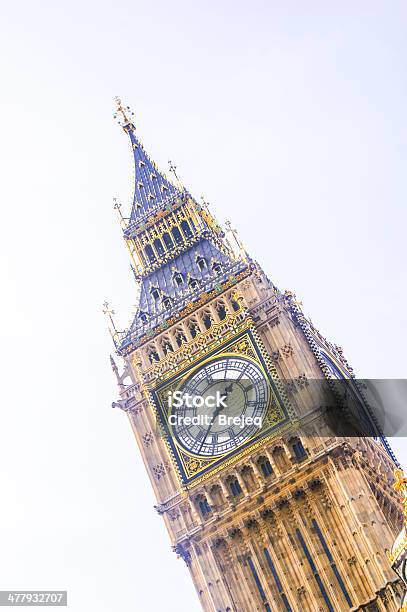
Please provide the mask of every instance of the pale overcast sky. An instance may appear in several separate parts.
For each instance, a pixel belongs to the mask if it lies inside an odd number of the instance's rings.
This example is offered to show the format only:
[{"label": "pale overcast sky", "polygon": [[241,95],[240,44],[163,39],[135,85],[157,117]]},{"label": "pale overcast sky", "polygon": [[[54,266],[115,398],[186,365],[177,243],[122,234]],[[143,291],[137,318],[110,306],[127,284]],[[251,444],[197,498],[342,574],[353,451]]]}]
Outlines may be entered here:
[{"label": "pale overcast sky", "polygon": [[[109,406],[118,397],[108,358],[112,348],[100,307],[107,297],[127,321],[136,298],[127,255],[112,207],[113,195],[127,204],[131,199],[132,159],[126,136],[113,120],[113,96],[118,95],[135,110],[138,130],[148,151],[162,167],[174,159],[184,182],[197,199],[204,194],[221,222],[230,217],[247,247],[279,287],[295,290],[313,321],[327,337],[341,345],[359,377],[406,377],[405,275],[406,177],[406,92],[407,10],[405,2],[372,1],[294,2],[258,1],[172,2],[3,2],[0,42],[1,85],[2,253],[2,423],[0,433],[1,488],[0,525],[0,589],[68,589],[69,607],[74,612],[196,611],[200,608],[185,566],[173,554],[161,519],[153,510],[154,499],[125,415]],[[393,442],[401,462],[407,457],[403,439]]]}]

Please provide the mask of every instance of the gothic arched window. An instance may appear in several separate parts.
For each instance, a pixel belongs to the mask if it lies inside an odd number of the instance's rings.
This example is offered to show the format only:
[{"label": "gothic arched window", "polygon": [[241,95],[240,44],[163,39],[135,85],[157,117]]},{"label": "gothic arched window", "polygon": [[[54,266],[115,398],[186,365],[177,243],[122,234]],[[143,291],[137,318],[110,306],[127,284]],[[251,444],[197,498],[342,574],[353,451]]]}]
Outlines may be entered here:
[{"label": "gothic arched window", "polygon": [[191,278],[189,281],[189,286],[194,290],[198,288],[199,287],[199,283],[197,279],[195,278]]},{"label": "gothic arched window", "polygon": [[264,477],[268,478],[269,477],[273,474],[273,470],[270,462],[268,458],[266,457],[260,457],[257,462],[257,463],[261,470],[264,476]]},{"label": "gothic arched window", "polygon": [[290,442],[292,450],[297,461],[300,461],[308,456],[305,449],[300,439],[299,438],[295,438],[290,441]]},{"label": "gothic arched window", "polygon": [[200,256],[196,259],[199,270],[201,271],[201,272],[207,268],[207,263],[205,258]]},{"label": "gothic arched window", "polygon": [[174,279],[175,284],[179,287],[183,285],[184,281],[184,277],[183,276],[180,272],[176,272],[173,277]]},{"label": "gothic arched window", "polygon": [[203,495],[198,495],[197,498],[197,502],[201,515],[204,517],[211,513],[212,510],[205,496]]},{"label": "gothic arched window", "polygon": [[172,239],[169,233],[164,233],[162,237],[164,243],[167,249],[170,250],[173,248],[174,244]]},{"label": "gothic arched window", "polygon": [[153,263],[156,261],[156,257],[152,247],[149,243],[145,248],[145,254],[149,263]]},{"label": "gothic arched window", "polygon": [[214,263],[212,267],[213,271],[217,274],[220,274],[222,270],[222,265],[218,262],[214,262]]},{"label": "gothic arched window", "polygon": [[231,493],[234,497],[238,496],[243,493],[239,482],[237,478],[235,477],[231,477],[228,481],[228,485]]},{"label": "gothic arched window", "polygon": [[214,506],[215,504],[215,508],[221,508],[225,502],[225,500],[223,494],[222,489],[219,484],[214,484],[210,490],[210,493]]},{"label": "gothic arched window", "polygon": [[178,227],[174,227],[171,232],[173,237],[176,244],[177,245],[179,245],[183,243],[183,239],[182,236]]},{"label": "gothic arched window", "polygon": [[199,332],[199,328],[197,323],[195,320],[191,320],[190,324],[189,325],[189,330],[191,335],[193,339],[197,336]]},{"label": "gothic arched window", "polygon": [[186,222],[185,220],[181,222],[181,228],[186,239],[190,238],[192,236],[192,232],[189,225],[187,221]]},{"label": "gothic arched window", "polygon": [[169,310],[171,308],[172,304],[172,299],[167,296],[165,296],[162,301],[163,307],[167,310]]},{"label": "gothic arched window", "polygon": [[182,330],[179,330],[176,334],[176,341],[178,345],[178,347],[181,347],[183,343],[187,342],[186,336]]},{"label": "gothic arched window", "polygon": [[150,363],[152,364],[159,361],[159,356],[157,352],[153,350],[151,352],[150,350],[149,357]]},{"label": "gothic arched window", "polygon": [[274,462],[278,469],[283,473],[288,470],[291,466],[289,459],[285,450],[282,446],[278,446],[273,449],[272,453]]},{"label": "gothic arched window", "polygon": [[173,352],[173,348],[171,343],[169,339],[167,338],[165,338],[162,343],[162,347],[163,349],[164,355],[166,355],[171,352]]},{"label": "gothic arched window", "polygon": [[139,313],[139,317],[143,324],[146,324],[148,321],[148,316],[146,312],[140,311]]},{"label": "gothic arched window", "polygon": [[227,315],[227,311],[224,303],[223,302],[219,302],[216,307],[216,308],[219,318],[221,321],[225,319]]},{"label": "gothic arched window", "polygon": [[231,303],[232,307],[235,312],[239,310],[240,309],[240,305],[238,301],[236,299],[232,298]]},{"label": "gothic arched window", "polygon": [[164,248],[160,240],[158,238],[154,240],[154,243],[153,243],[157,253],[160,256],[164,255]]},{"label": "gothic arched window", "polygon": [[256,482],[253,470],[251,466],[246,465],[242,468],[241,472],[241,476],[248,490],[251,490],[256,487]]},{"label": "gothic arched window", "polygon": [[212,318],[209,312],[204,313],[204,314],[202,319],[205,327],[207,330],[210,329],[210,328],[212,324]]},{"label": "gothic arched window", "polygon": [[156,287],[152,287],[150,291],[151,294],[154,300],[156,301],[158,300],[160,296],[160,292],[158,288]]}]

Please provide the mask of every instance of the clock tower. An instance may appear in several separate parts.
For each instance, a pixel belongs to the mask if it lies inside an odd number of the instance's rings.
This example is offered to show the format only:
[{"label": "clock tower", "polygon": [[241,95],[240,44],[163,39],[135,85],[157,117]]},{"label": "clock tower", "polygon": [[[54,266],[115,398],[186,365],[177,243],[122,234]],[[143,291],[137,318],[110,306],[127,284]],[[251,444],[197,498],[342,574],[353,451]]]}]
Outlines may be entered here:
[{"label": "clock tower", "polygon": [[[340,348],[326,340],[305,316],[292,291],[281,292],[247,253],[229,224],[226,234],[204,203],[200,205],[175,177],[170,181],[156,166],[140,142],[128,108],[118,102],[117,116],[131,143],[135,166],[134,197],[129,217],[121,216],[124,238],[131,257],[134,275],[140,290],[137,312],[129,330],[113,333],[116,350],[123,364],[120,368],[111,358],[121,397],[113,404],[126,412],[157,499],[156,510],[164,520],[174,552],[185,561],[204,612],[382,610],[397,611],[401,589],[387,555],[403,520],[392,485],[396,462],[371,413],[362,392]],[[337,419],[325,417],[337,394],[334,385],[337,380],[348,381],[352,404],[371,434],[350,435],[336,425]]]}]

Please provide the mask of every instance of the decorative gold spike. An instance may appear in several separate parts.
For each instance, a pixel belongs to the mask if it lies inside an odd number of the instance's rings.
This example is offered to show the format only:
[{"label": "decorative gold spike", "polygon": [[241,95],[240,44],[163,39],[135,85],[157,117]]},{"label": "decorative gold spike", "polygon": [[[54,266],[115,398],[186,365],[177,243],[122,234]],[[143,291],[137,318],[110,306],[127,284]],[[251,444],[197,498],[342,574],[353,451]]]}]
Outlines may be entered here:
[{"label": "decorative gold spike", "polygon": [[405,478],[402,470],[398,468],[394,470],[394,474],[395,482],[393,485],[394,490],[398,492],[402,495],[403,511],[405,524],[407,524],[407,478]]}]

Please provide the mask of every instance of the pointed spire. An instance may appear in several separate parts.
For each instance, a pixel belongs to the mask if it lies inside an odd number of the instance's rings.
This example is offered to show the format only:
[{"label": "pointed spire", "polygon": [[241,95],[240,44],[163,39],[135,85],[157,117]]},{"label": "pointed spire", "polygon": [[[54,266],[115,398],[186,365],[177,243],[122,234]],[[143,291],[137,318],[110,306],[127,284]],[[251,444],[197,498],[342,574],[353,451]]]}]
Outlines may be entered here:
[{"label": "pointed spire", "polygon": [[249,261],[249,256],[242,242],[238,236],[237,230],[233,228],[230,221],[226,219],[225,224],[227,230],[227,234],[231,235],[233,239],[231,245],[232,250],[244,261]]},{"label": "pointed spire", "polygon": [[108,328],[113,341],[116,347],[117,346],[119,335],[118,331],[116,328],[115,323],[113,319],[113,315],[115,314],[115,310],[111,309],[109,302],[105,301],[102,306],[102,311],[108,320]]},{"label": "pointed spire", "polygon": [[169,171],[175,178],[175,186],[181,191],[185,191],[185,189],[180,178],[177,173],[177,166],[173,164],[173,163],[170,159],[168,162],[169,167]]},{"label": "pointed spire", "polygon": [[156,165],[146,152],[141,142],[136,135],[135,131],[135,127],[130,117],[134,115],[128,106],[124,107],[120,99],[116,97],[117,109],[115,116],[119,123],[129,136],[133,151],[135,167],[135,178],[133,203],[129,223],[130,227],[136,222],[141,222],[154,210],[165,207],[171,204],[177,197],[181,197],[183,190],[169,181],[165,174],[159,171]]},{"label": "pointed spire", "polygon": [[118,368],[114,359],[112,355],[110,355],[110,360],[111,366],[113,371],[118,378],[119,374]]}]

